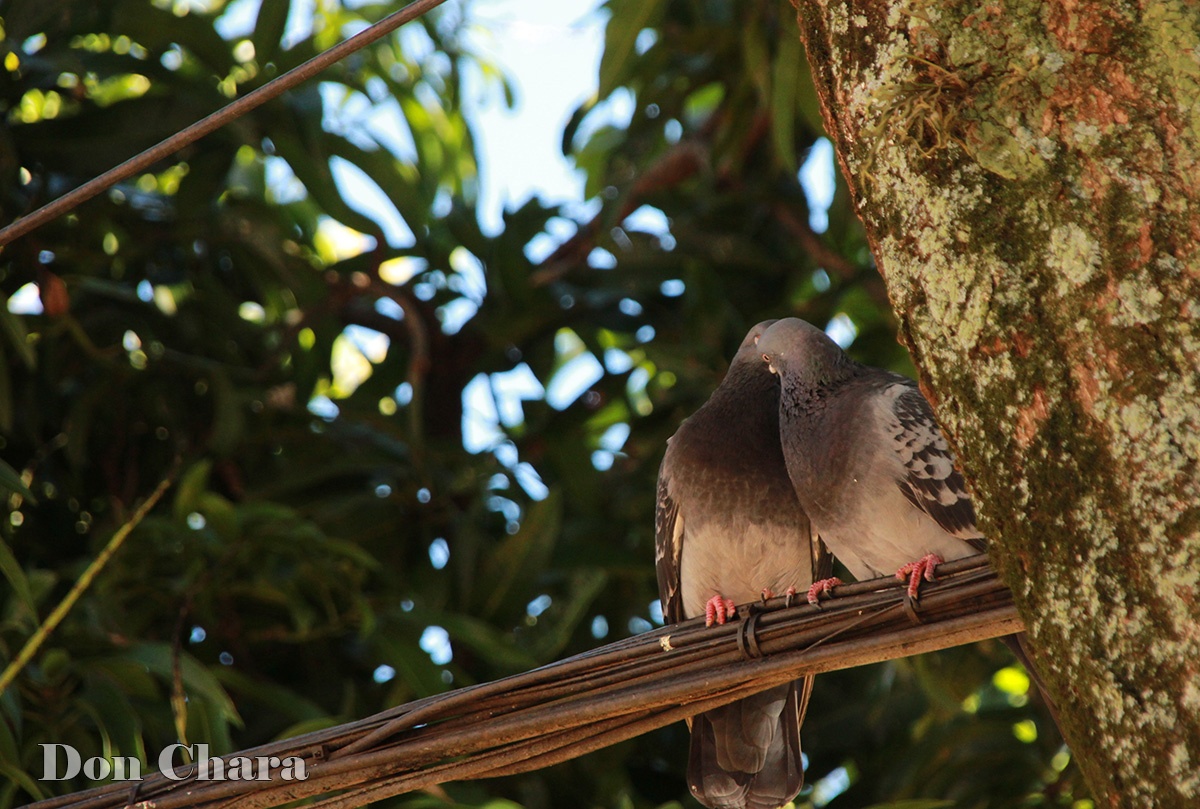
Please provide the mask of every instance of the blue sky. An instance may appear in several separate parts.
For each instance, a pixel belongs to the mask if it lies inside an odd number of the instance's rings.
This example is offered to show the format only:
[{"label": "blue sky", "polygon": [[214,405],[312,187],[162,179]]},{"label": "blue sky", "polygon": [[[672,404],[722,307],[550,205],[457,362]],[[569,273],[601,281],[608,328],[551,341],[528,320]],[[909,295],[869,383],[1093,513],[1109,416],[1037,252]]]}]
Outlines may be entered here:
[{"label": "blue sky", "polygon": [[482,176],[482,223],[491,233],[498,229],[501,206],[512,208],[520,205],[535,193],[547,202],[582,203],[584,179],[561,154],[561,134],[573,110],[596,93],[599,58],[602,50],[606,14],[596,11],[597,0],[476,0],[471,5],[471,39],[482,52],[493,59],[515,80],[517,105],[514,110],[505,109],[501,99],[494,97],[479,110],[475,131],[479,142]]}]

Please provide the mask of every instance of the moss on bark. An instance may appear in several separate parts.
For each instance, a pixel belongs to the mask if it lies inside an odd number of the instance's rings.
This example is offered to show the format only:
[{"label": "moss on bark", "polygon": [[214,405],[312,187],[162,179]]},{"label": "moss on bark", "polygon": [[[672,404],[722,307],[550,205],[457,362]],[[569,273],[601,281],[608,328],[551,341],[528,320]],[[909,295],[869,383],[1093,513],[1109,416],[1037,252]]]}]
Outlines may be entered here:
[{"label": "moss on bark", "polygon": [[1200,10],[1180,2],[1115,3],[1084,0],[949,5],[931,0],[862,3],[798,0],[800,25],[829,131],[923,381],[972,481],[997,566],[1013,588],[1042,666],[1063,707],[1064,730],[1098,798],[1114,806],[1194,806],[1200,804],[1200,394],[1200,26]]}]

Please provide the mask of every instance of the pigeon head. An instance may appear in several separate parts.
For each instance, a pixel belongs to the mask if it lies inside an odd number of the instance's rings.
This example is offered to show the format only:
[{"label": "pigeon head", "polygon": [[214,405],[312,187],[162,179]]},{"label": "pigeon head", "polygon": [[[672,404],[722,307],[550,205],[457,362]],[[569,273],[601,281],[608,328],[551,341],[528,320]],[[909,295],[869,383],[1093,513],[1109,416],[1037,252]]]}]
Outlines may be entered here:
[{"label": "pigeon head", "polygon": [[836,343],[820,329],[798,318],[784,318],[769,326],[757,342],[756,350],[773,374],[796,380],[807,387],[817,387],[829,384],[848,375],[853,367],[853,363]]},{"label": "pigeon head", "polygon": [[730,387],[740,389],[749,386],[754,389],[768,390],[772,387],[778,390],[778,383],[766,371],[757,344],[770,326],[774,324],[776,320],[767,320],[757,324],[749,330],[730,362],[722,388]]},{"label": "pigeon head", "polygon": [[758,342],[776,320],[764,320],[746,333],[725,374],[725,378],[713,393],[712,402],[724,402],[738,411],[745,408],[743,403],[733,404],[742,401],[739,397],[745,397],[745,390],[762,391],[763,396],[773,391],[777,397],[779,393],[779,382],[769,374],[762,361],[762,354],[758,353]]},{"label": "pigeon head", "polygon": [[757,347],[762,337],[771,326],[778,322],[777,320],[767,320],[759,323],[751,328],[741,343],[731,363],[756,363],[761,361]]}]

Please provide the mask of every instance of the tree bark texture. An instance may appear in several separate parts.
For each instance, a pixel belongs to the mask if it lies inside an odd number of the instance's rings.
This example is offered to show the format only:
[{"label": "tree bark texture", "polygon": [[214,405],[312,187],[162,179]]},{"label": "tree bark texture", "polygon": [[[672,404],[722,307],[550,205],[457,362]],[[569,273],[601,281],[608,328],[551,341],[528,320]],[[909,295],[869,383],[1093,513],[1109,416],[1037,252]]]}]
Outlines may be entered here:
[{"label": "tree bark texture", "polygon": [[995,563],[1014,592],[1039,664],[1062,708],[1064,732],[1101,806],[1200,806],[1200,255],[1200,6],[1187,2],[1081,0],[990,2],[794,0],[826,124],[923,383],[971,481]]}]

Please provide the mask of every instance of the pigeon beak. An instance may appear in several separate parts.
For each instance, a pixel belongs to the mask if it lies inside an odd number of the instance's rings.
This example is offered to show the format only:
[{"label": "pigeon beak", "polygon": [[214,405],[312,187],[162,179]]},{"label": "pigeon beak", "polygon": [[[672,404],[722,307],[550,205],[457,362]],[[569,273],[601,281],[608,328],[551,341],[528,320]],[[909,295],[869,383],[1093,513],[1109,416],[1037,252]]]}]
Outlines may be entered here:
[{"label": "pigeon beak", "polygon": [[767,364],[769,372],[773,374],[777,374],[777,371],[771,360],[770,354],[763,354],[762,357]]}]

